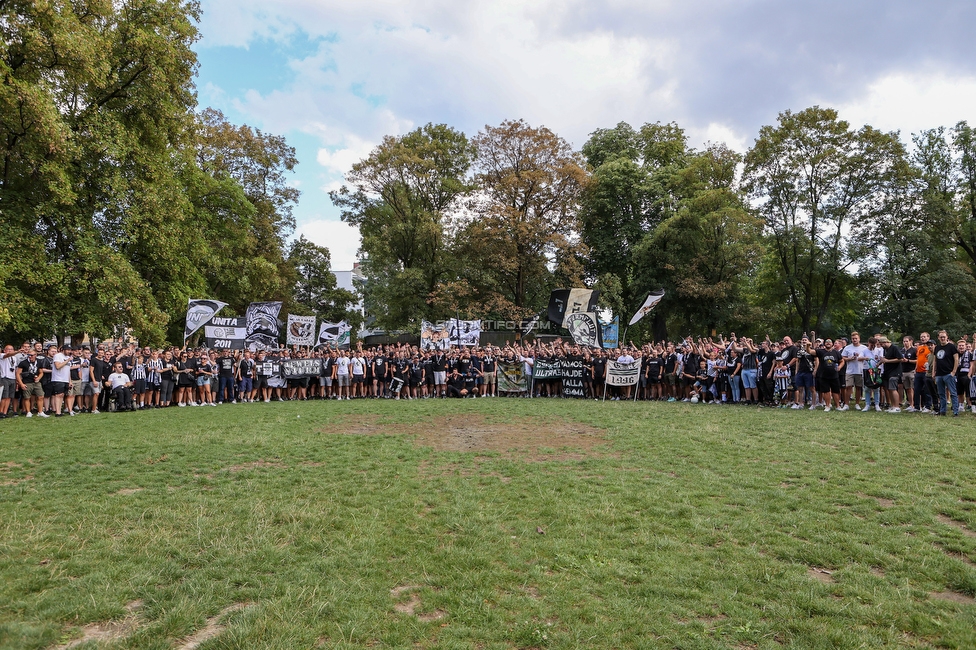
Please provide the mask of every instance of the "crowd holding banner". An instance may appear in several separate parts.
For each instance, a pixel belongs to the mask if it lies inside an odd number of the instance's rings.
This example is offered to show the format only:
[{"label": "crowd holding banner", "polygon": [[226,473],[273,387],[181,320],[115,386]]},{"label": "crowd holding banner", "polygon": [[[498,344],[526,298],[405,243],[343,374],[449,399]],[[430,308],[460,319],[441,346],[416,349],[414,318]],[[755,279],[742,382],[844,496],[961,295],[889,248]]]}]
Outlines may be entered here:
[{"label": "crowd holding banner", "polygon": [[[580,315],[596,323],[596,292],[585,290],[554,291],[547,316],[568,329],[574,341],[507,342],[506,346],[480,345],[481,321],[453,319],[441,324],[425,323],[419,345],[341,346],[351,338],[347,323],[323,323],[316,338],[315,317],[288,316],[285,336],[291,347],[279,347],[281,302],[251,303],[243,317],[218,316],[225,304],[214,300],[190,300],[184,333],[188,339],[202,329],[207,347],[140,348],[135,345],[60,346],[26,342],[18,349],[6,344],[0,357],[0,417],[22,414],[27,417],[119,410],[316,399],[405,399],[515,397],[679,401],[835,410],[915,411],[957,415],[964,405],[976,412],[976,355],[967,336],[953,343],[942,330],[935,341],[924,331],[917,342],[907,335],[899,347],[882,335],[870,336],[864,345],[856,331],[849,341],[802,337],[797,346],[792,339],[754,341],[747,338],[687,339],[603,349],[599,335],[573,324]],[[635,323],[661,300],[661,294],[651,294],[629,324]]]}]

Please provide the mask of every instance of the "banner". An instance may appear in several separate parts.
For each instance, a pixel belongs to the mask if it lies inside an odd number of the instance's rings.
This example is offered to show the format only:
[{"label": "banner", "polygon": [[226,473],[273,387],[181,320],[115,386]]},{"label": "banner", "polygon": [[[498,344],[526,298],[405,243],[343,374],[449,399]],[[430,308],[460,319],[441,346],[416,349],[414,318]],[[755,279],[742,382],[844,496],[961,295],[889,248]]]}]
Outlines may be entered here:
[{"label": "banner", "polygon": [[316,316],[300,316],[289,314],[287,325],[287,337],[286,341],[287,345],[310,346],[314,345],[315,341],[315,328]]},{"label": "banner", "polygon": [[662,289],[649,294],[640,309],[639,308],[628,324],[632,326],[653,309],[663,298],[665,293]]},{"label": "banner", "polygon": [[215,349],[241,349],[245,348],[246,330],[244,318],[214,317],[204,326],[205,343],[208,348]]},{"label": "banner", "polygon": [[552,291],[547,312],[549,320],[563,327],[568,328],[568,317],[572,314],[590,312],[596,312],[600,292],[595,290],[581,289],[557,289]]},{"label": "banner", "polygon": [[560,364],[562,375],[562,393],[563,397],[587,397],[585,387],[583,382],[586,372],[586,366],[582,360],[578,360],[562,359]]},{"label": "banner", "polygon": [[567,316],[565,326],[568,330],[574,342],[578,345],[593,348],[597,348],[601,347],[601,337],[602,331],[595,312],[587,312],[585,313],[572,313]]},{"label": "banner", "polygon": [[250,350],[277,349],[280,332],[278,317],[282,304],[281,302],[251,302],[247,309],[245,315],[247,334],[246,345]]},{"label": "banner", "polygon": [[527,336],[533,330],[537,328],[539,321],[541,317],[541,314],[537,314],[530,319],[521,321],[520,320],[519,326],[522,336]]},{"label": "banner", "polygon": [[639,379],[641,363],[640,360],[636,360],[632,363],[620,363],[608,360],[607,365],[607,369],[606,384],[610,386],[632,386],[637,384]]},{"label": "banner", "polygon": [[326,345],[332,347],[344,348],[350,346],[351,336],[351,327],[345,320],[338,323],[333,323],[323,322],[320,326],[317,345]]},{"label": "banner", "polygon": [[281,369],[283,374],[286,379],[291,379],[309,377],[317,377],[321,374],[322,364],[322,360],[315,358],[306,358],[304,359],[285,359],[281,361]]},{"label": "banner", "polygon": [[535,380],[539,380],[558,379],[562,377],[562,367],[560,359],[546,360],[536,358],[533,367],[533,376]]},{"label": "banner", "polygon": [[478,346],[480,343],[481,329],[481,320],[467,320],[449,319],[448,324],[450,333],[449,338],[450,345],[465,346]]},{"label": "banner", "polygon": [[442,350],[449,350],[451,344],[449,328],[443,325],[436,325],[427,321],[422,321],[421,330],[421,349],[425,351]]},{"label": "banner", "polygon": [[496,375],[497,383],[497,389],[500,393],[517,392],[526,392],[528,388],[526,377],[524,373],[522,361],[510,362],[499,360],[497,366],[498,371]]},{"label": "banner", "polygon": [[189,299],[188,304],[184,332],[184,342],[194,333],[207,323],[214,316],[227,304],[221,301],[201,299]]},{"label": "banner", "polygon": [[613,349],[619,347],[619,317],[615,317],[611,323],[601,323],[602,337],[602,344],[604,349]]}]

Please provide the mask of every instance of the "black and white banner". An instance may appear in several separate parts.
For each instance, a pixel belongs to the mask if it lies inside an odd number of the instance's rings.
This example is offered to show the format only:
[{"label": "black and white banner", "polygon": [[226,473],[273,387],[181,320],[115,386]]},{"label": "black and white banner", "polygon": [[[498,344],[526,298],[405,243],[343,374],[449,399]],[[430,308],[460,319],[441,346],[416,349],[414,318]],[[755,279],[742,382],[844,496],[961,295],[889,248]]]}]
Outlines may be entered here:
[{"label": "black and white banner", "polygon": [[218,317],[213,317],[204,327],[206,346],[212,349],[244,349],[247,334],[244,318]]},{"label": "black and white banner", "polygon": [[665,293],[662,289],[649,294],[642,305],[630,320],[629,325],[633,325],[637,322],[653,309],[663,298]]},{"label": "black and white banner", "polygon": [[596,290],[582,289],[557,289],[552,291],[547,312],[549,320],[559,326],[569,328],[568,318],[571,314],[590,312],[596,312],[600,292]]},{"label": "black and white banner", "polygon": [[427,321],[422,321],[421,328],[421,349],[425,351],[442,350],[446,350],[450,349],[451,342],[450,337],[451,334],[450,329],[447,325],[441,324],[436,325]]},{"label": "black and white banner", "polygon": [[555,379],[560,379],[562,376],[562,365],[559,359],[548,360],[536,358],[533,365],[533,376],[536,381]]},{"label": "black and white banner", "polygon": [[583,360],[578,360],[562,359],[560,363],[562,374],[562,395],[565,397],[587,397],[584,381],[586,375],[587,369]]},{"label": "black and white banner", "polygon": [[467,320],[449,319],[448,324],[450,333],[449,337],[451,345],[464,346],[478,346],[480,343],[481,329],[481,320]]},{"label": "black and white banner", "polygon": [[322,360],[315,358],[308,358],[304,359],[284,359],[280,362],[283,375],[286,379],[292,379],[308,377],[316,377],[320,376],[322,367]]},{"label": "black and white banner", "polygon": [[631,363],[619,363],[615,361],[607,361],[607,369],[606,384],[610,386],[632,386],[637,384],[639,379],[641,364],[640,360],[636,360]]},{"label": "black and white banner", "polygon": [[278,318],[282,304],[281,302],[251,302],[247,309],[245,315],[247,334],[246,345],[250,350],[277,349],[280,332],[280,324]]},{"label": "black and white banner", "polygon": [[499,360],[497,366],[497,390],[501,393],[519,393],[528,391],[528,384],[524,371],[523,363],[519,361],[512,362]]},{"label": "black and white banner", "polygon": [[315,330],[316,316],[301,316],[290,314],[288,316],[286,345],[311,346],[315,344]]},{"label": "black and white banner", "polygon": [[578,345],[593,348],[598,348],[602,347],[602,327],[595,312],[581,312],[567,315],[564,327],[568,329],[573,341]]},{"label": "black and white banner", "polygon": [[194,333],[211,320],[227,303],[215,300],[201,299],[190,299],[188,302],[184,333],[184,342]]},{"label": "black and white banner", "polygon": [[351,327],[345,320],[338,323],[323,322],[320,326],[317,345],[326,345],[330,347],[345,348],[350,346],[351,338]]}]

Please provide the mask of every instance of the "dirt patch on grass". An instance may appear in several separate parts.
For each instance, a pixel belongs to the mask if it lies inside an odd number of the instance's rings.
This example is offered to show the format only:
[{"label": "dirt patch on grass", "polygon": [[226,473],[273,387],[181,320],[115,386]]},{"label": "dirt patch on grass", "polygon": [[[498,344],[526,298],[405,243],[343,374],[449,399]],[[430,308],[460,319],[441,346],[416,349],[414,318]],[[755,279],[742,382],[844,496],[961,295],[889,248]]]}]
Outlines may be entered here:
[{"label": "dirt patch on grass", "polygon": [[890,508],[896,505],[894,501],[886,498],[873,496],[858,492],[857,496],[863,499],[871,499],[876,501],[878,505],[884,508]]},{"label": "dirt patch on grass", "polygon": [[443,619],[448,615],[442,610],[435,610],[428,612],[418,614],[416,611],[422,607],[422,602],[417,591],[422,587],[414,585],[397,586],[390,591],[392,598],[399,598],[405,594],[409,594],[409,598],[405,601],[399,602],[394,605],[394,610],[398,613],[416,617],[419,621],[427,623]]},{"label": "dirt patch on grass", "polygon": [[143,601],[138,600],[128,603],[125,608],[130,614],[120,621],[112,621],[93,623],[81,627],[82,637],[57,646],[56,650],[68,650],[93,641],[97,643],[112,643],[122,640],[134,632],[140,626],[136,613],[143,606]]},{"label": "dirt patch on grass", "polygon": [[35,476],[31,475],[28,475],[18,479],[9,479],[0,481],[0,487],[10,487],[33,480]]},{"label": "dirt patch on grass", "polygon": [[254,469],[286,469],[287,467],[284,463],[277,461],[258,460],[252,462],[235,465],[228,467],[223,470],[233,473]]},{"label": "dirt patch on grass", "polygon": [[966,537],[976,538],[976,532],[971,529],[964,523],[956,520],[944,514],[940,514],[935,517],[939,523],[955,528],[961,532]]},{"label": "dirt patch on grass", "polygon": [[948,601],[962,604],[971,605],[976,604],[976,599],[969,595],[954,591],[948,590],[947,591],[937,592],[931,592],[929,595],[931,599]]},{"label": "dirt patch on grass", "polygon": [[832,576],[833,572],[827,569],[819,567],[809,567],[807,573],[808,577],[809,577],[825,584],[832,584],[836,583],[836,579]]},{"label": "dirt patch on grass", "polygon": [[503,422],[490,421],[477,413],[437,417],[428,422],[397,424],[379,422],[377,417],[361,418],[355,424],[325,432],[352,435],[411,435],[417,444],[440,451],[469,452],[493,452],[507,458],[528,461],[576,460],[607,456],[606,446],[607,442],[603,431],[591,426],[557,418],[547,419],[531,416],[510,419]]},{"label": "dirt patch on grass", "polygon": [[218,615],[208,618],[204,627],[186,639],[178,646],[178,650],[195,650],[204,643],[214,638],[224,631],[226,625],[221,622],[223,618],[232,613],[245,609],[248,605],[244,603],[237,603],[224,608]]},{"label": "dirt patch on grass", "polygon": [[135,494],[140,492],[144,490],[144,488],[125,488],[119,490],[111,495],[116,496],[123,496]]}]

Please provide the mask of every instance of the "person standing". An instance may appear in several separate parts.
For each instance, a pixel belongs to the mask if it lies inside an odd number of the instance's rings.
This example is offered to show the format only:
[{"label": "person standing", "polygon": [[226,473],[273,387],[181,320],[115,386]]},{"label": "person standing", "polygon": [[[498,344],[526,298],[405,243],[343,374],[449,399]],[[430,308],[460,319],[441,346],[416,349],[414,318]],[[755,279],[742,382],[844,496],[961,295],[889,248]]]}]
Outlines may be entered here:
[{"label": "person standing", "polygon": [[879,342],[883,350],[882,356],[879,361],[882,365],[882,374],[883,388],[888,394],[888,413],[899,413],[901,401],[898,385],[902,374],[903,357],[901,351],[886,336],[880,336]]},{"label": "person standing", "polygon": [[838,410],[848,410],[852,389],[855,397],[855,409],[860,410],[860,405],[864,384],[863,372],[865,368],[864,363],[874,360],[874,356],[866,346],[861,345],[860,335],[856,331],[851,333],[851,343],[843,348],[842,353],[846,369],[846,379],[842,397],[842,407]]},{"label": "person standing", "polygon": [[955,374],[959,365],[959,354],[957,346],[949,340],[945,330],[941,330],[938,334],[938,342],[934,348],[935,364],[934,370],[936,386],[939,402],[937,414],[943,416],[947,416],[947,393],[951,401],[953,416],[958,416],[959,406]]}]

